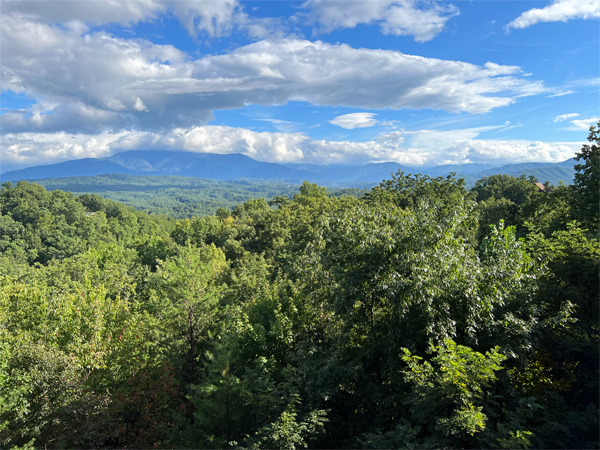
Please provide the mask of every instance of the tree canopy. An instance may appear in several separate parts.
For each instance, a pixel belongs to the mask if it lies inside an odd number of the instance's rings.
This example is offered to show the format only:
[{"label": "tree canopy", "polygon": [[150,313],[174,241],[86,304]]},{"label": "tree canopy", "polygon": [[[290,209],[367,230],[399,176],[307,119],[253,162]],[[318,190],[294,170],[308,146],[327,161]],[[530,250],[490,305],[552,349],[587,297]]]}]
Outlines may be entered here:
[{"label": "tree canopy", "polygon": [[535,187],[536,178],[496,175],[480,180],[468,191],[461,179],[397,174],[362,196],[333,195],[316,184],[304,183],[295,195],[251,200],[209,215],[180,220],[143,212],[99,196],[47,190],[31,182],[5,183],[0,191],[0,441],[1,448],[476,448],[598,448],[599,348],[598,127],[592,127],[588,143],[582,148],[574,186]]}]

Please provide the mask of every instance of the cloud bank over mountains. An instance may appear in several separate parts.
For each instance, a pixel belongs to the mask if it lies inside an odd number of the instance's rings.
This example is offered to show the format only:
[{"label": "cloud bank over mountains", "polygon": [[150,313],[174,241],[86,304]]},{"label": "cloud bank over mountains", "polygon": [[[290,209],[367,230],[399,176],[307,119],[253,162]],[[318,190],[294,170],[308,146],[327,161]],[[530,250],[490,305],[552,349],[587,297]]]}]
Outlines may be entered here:
[{"label": "cloud bank over mountains", "polygon": [[551,143],[510,140],[493,140],[477,139],[481,133],[488,131],[490,127],[439,132],[435,131],[403,132],[398,130],[382,134],[375,139],[363,142],[314,140],[301,133],[280,133],[258,132],[242,128],[209,125],[184,129],[178,128],[166,133],[125,131],[92,135],[59,133],[28,133],[10,134],[0,137],[0,144],[4,150],[4,171],[30,166],[88,157],[105,157],[122,151],[139,149],[152,150],[180,150],[218,154],[241,153],[259,161],[284,163],[291,162],[301,162],[317,164],[365,164],[371,162],[397,162],[404,165],[417,165],[456,164],[470,162],[480,163],[555,162],[569,159],[582,143]]}]

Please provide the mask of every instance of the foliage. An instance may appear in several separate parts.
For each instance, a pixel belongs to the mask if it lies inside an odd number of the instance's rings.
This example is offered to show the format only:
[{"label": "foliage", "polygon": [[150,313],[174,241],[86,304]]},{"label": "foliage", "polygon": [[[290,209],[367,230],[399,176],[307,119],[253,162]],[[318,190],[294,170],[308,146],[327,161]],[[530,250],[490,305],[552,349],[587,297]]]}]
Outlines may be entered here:
[{"label": "foliage", "polygon": [[484,355],[464,346],[456,345],[452,340],[446,340],[442,345],[430,348],[431,352],[437,353],[431,360],[420,363],[423,358],[411,354],[409,350],[405,349],[403,359],[408,367],[404,374],[406,381],[414,386],[412,394],[405,400],[410,407],[411,418],[420,426],[425,435],[425,444],[430,447],[446,446],[452,441],[465,442],[468,446],[470,437],[485,430],[488,418],[482,411],[484,406],[479,406],[487,388],[496,380],[495,372],[503,368],[499,365],[506,357],[497,352],[499,348],[492,349]]},{"label": "foliage", "polygon": [[575,166],[575,176],[574,185],[577,201],[578,213],[577,218],[594,230],[598,231],[600,224],[599,219],[600,201],[599,197],[600,191],[600,122],[595,126],[591,126],[589,131],[588,140],[591,144],[584,144],[580,152],[577,154],[575,159],[581,162]]},{"label": "foliage", "polygon": [[[137,176],[113,174],[83,177],[53,178],[42,179],[34,181],[50,191],[59,190],[72,192],[75,196],[94,195],[117,202],[154,214],[163,214],[179,219],[198,217],[215,214],[219,208],[230,210],[236,206],[249,200],[264,198],[268,200],[276,196],[286,195],[291,196],[299,189],[297,184],[280,181],[256,181],[248,180],[222,181],[179,176]],[[365,195],[366,189],[354,188],[332,188],[332,197],[351,196],[359,197]]]},{"label": "foliage", "polygon": [[147,283],[149,291],[147,303],[143,306],[151,315],[159,319],[171,333],[169,337],[172,350],[180,354],[187,354],[188,369],[192,378],[195,374],[197,357],[206,346],[210,331],[217,319],[217,310],[221,278],[227,266],[224,254],[213,245],[197,248],[182,248],[179,254],[159,264],[157,270],[148,278]]},{"label": "foliage", "polygon": [[[124,189],[123,180],[107,177],[81,197],[26,182],[5,183],[0,191],[0,443],[3,448],[456,448],[598,448],[598,413],[600,249],[597,232],[597,174],[597,128],[591,128],[589,145],[583,147],[575,186],[535,186],[533,178],[498,175],[481,180],[468,192],[462,179],[399,174],[369,191],[332,192],[306,181],[295,194],[270,185],[252,193],[250,185],[221,183],[213,201],[182,209],[163,205],[180,219],[140,211],[90,192],[114,184],[114,192]],[[130,188],[134,192],[169,190],[156,178]],[[209,195],[191,182],[178,188],[203,203]],[[206,207],[212,215],[184,218]]]}]

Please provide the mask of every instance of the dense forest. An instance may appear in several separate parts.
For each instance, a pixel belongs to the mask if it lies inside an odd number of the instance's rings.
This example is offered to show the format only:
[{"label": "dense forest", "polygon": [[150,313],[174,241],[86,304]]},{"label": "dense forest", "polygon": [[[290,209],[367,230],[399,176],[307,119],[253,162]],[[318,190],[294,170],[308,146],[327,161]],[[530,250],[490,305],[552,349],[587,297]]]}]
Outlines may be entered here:
[{"label": "dense forest", "polygon": [[[276,196],[291,195],[298,191],[299,184],[273,180],[259,181],[252,179],[230,181],[203,179],[191,177],[162,175],[154,176],[143,176],[112,174],[81,177],[49,178],[34,181],[49,190],[71,191],[74,195],[95,194],[110,200],[115,200],[151,214],[163,214],[180,219],[208,215],[214,215],[219,208],[231,209],[239,204],[252,199],[264,198],[268,200]],[[330,188],[330,193],[335,196],[348,195],[363,196],[367,188],[349,187]]]},{"label": "dense forest", "polygon": [[461,178],[395,175],[361,196],[331,196],[325,188],[306,182],[295,195],[274,197],[270,202],[256,198],[212,215],[180,220],[146,212],[91,194],[78,196],[27,182],[4,183],[0,192],[0,424],[1,448],[396,448],[597,448],[599,423],[599,239],[599,128],[592,127],[587,144],[579,151],[574,185],[536,186],[534,178],[496,175],[481,179],[469,191]]}]

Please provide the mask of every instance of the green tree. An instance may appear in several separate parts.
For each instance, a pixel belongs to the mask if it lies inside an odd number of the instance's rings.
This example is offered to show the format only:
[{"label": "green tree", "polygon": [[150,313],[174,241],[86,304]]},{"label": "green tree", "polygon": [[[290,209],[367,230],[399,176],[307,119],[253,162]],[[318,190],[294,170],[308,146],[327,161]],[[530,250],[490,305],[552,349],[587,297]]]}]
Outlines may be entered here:
[{"label": "green tree", "polygon": [[595,233],[599,233],[600,188],[600,122],[595,126],[591,126],[589,131],[588,140],[591,144],[584,144],[575,159],[581,163],[575,165],[576,174],[575,172],[574,188],[576,193],[577,205],[577,216],[585,225],[590,227]]},{"label": "green tree", "polygon": [[446,178],[442,177],[433,178],[426,175],[417,174],[412,176],[400,171],[389,180],[384,181],[367,193],[365,197],[368,202],[379,203],[390,202],[403,209],[415,207],[419,202],[427,201],[445,206],[439,210],[440,215],[451,211],[454,205],[460,205],[469,196],[465,188],[465,183],[463,178],[455,179],[455,173],[450,173]]},{"label": "green tree", "polygon": [[541,193],[536,185],[537,180],[534,176],[527,177],[521,174],[518,178],[502,174],[483,178],[477,181],[471,191],[476,195],[477,204],[477,211],[479,219],[479,236],[480,240],[488,234],[491,226],[498,225],[502,219],[507,226],[516,226],[519,235],[525,234],[524,223],[529,217],[524,217],[523,208],[531,210],[530,203],[537,202],[536,206],[547,196]]},{"label": "green tree", "polygon": [[167,330],[175,350],[187,355],[186,359],[191,379],[195,379],[198,358],[207,348],[211,331],[218,320],[218,305],[227,264],[224,253],[213,245],[197,247],[183,247],[178,255],[159,263],[155,273],[151,274],[148,281],[149,295],[148,303],[144,306],[148,312],[162,321],[162,326]]},{"label": "green tree", "polygon": [[405,348],[403,359],[409,368],[404,372],[405,380],[414,387],[411,393],[406,400],[414,425],[420,427],[420,434],[424,440],[423,444],[427,447],[462,446],[472,446],[477,441],[471,438],[485,430],[488,419],[483,412],[483,402],[487,389],[496,379],[495,372],[502,369],[501,362],[507,358],[499,352],[497,347],[483,354],[474,351],[468,347],[457,345],[452,340],[446,340],[442,345],[430,348],[430,352],[435,354],[430,361],[419,362],[424,359],[413,355]]}]

